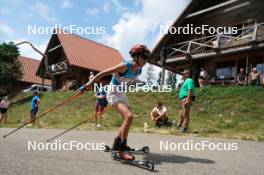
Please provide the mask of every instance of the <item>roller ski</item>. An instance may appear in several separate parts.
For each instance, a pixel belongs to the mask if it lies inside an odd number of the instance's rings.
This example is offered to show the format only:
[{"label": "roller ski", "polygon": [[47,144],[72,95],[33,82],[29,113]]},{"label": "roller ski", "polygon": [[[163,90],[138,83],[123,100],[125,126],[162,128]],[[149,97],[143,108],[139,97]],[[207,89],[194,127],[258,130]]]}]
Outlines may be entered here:
[{"label": "roller ski", "polygon": [[[122,140],[121,139],[120,137],[116,137],[114,141],[112,149],[111,149],[107,146],[105,147],[110,149],[107,149],[107,152],[111,151],[111,155],[113,159],[119,161],[130,164],[145,168],[149,170],[154,170],[154,163],[153,163],[150,161],[143,161],[135,160],[135,158],[131,153],[131,150],[135,150],[137,149],[132,149],[128,146],[127,145],[126,139]],[[149,150],[147,146],[144,150],[148,152],[149,152]],[[129,149],[130,151],[128,151]]]},{"label": "roller ski", "polygon": [[111,155],[113,159],[124,163],[130,164],[144,168],[150,171],[153,171],[154,169],[154,163],[150,161],[140,160],[135,160],[134,155],[132,159],[126,159],[120,156],[122,155],[119,154],[128,154],[124,152],[120,153],[120,152],[113,151]]},{"label": "roller ski", "polygon": [[[129,152],[138,152],[149,153],[149,151],[150,151],[148,146],[145,146],[141,148],[132,148],[128,146],[127,145],[125,150]],[[103,150],[106,152],[108,152],[113,151],[111,152],[116,151],[118,151],[111,148],[107,145],[105,145],[105,149]]]}]

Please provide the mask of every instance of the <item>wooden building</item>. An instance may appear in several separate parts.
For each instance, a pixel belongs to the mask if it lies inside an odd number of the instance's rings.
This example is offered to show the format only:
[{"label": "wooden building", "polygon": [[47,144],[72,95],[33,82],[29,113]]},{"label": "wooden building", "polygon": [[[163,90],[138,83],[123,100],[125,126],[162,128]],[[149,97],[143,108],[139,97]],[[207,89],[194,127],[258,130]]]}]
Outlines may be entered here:
[{"label": "wooden building", "polygon": [[[90,40],[86,39],[74,34],[70,34],[64,31],[58,29],[51,37],[46,50],[44,54],[48,56],[42,58],[41,63],[38,69],[38,74],[39,76],[51,79],[52,83],[53,89],[64,89],[71,85],[73,89],[75,89],[89,80],[90,74],[92,72],[95,74],[101,71],[118,64],[123,61],[121,54],[116,50],[112,48],[98,43]],[[108,76],[101,81],[96,83],[103,83],[105,84],[109,82],[112,76]]]},{"label": "wooden building", "polygon": [[40,63],[40,61],[38,60],[22,56],[19,56],[18,59],[20,63],[21,63],[23,76],[22,77],[15,85],[13,88],[13,91],[19,91],[23,89],[29,88],[31,85],[36,84],[42,84],[47,86],[51,86],[51,81],[47,79],[43,79],[40,77],[36,75],[38,67],[39,67]]},{"label": "wooden building", "polygon": [[235,79],[240,68],[245,68],[247,73],[249,73],[253,67],[257,67],[258,71],[264,73],[264,1],[258,0],[192,0],[190,3],[171,27],[184,27],[191,24],[194,27],[205,25],[216,28],[221,27],[235,27],[236,33],[228,32],[224,33],[220,32],[213,33],[209,32],[205,32],[202,34],[192,33],[194,34],[176,34],[172,32],[165,34],[161,40],[156,45],[151,54],[151,63],[169,70],[178,73],[186,68],[192,69],[193,78],[197,79],[199,74],[200,68],[203,67],[210,73],[210,83],[215,84],[219,82],[234,83]]},{"label": "wooden building", "polygon": [[[32,85],[35,84],[43,85],[47,86],[51,86],[51,81],[47,79],[43,79],[36,75],[36,73],[40,63],[40,61],[35,59],[23,56],[18,56],[18,60],[21,64],[21,67],[22,75],[21,79],[16,82],[12,88],[12,93],[18,92],[28,88]],[[0,95],[6,95],[7,93],[7,89],[3,87],[0,87]]]}]

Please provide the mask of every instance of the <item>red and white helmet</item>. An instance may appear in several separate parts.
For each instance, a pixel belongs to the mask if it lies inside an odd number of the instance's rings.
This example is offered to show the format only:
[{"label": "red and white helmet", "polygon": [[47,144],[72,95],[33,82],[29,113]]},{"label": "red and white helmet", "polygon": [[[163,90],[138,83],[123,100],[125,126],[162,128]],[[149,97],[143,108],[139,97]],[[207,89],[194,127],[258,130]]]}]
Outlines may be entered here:
[{"label": "red and white helmet", "polygon": [[149,57],[150,55],[150,50],[144,45],[135,45],[130,49],[129,54],[132,56],[130,57],[135,57],[137,55],[143,55]]}]

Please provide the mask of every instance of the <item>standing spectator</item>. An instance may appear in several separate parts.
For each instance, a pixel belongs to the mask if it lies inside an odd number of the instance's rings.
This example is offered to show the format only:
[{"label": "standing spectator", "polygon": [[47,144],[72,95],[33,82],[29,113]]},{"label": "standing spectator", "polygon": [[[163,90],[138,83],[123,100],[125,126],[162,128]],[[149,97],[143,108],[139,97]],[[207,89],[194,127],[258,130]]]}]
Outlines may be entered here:
[{"label": "standing spectator", "polygon": [[183,85],[182,85],[179,93],[179,97],[181,110],[179,122],[178,127],[182,133],[187,131],[190,120],[190,111],[192,103],[195,99],[195,94],[194,89],[195,91],[194,81],[190,78],[191,72],[187,69],[182,72],[184,81]]},{"label": "standing spectator", "polygon": [[[90,71],[89,80],[90,81],[95,77],[93,71]],[[93,88],[91,84],[89,87],[87,87],[88,90],[92,90]]]},{"label": "standing spectator", "polygon": [[90,81],[94,78],[94,74],[93,71],[90,71],[89,81]]},{"label": "standing spectator", "polygon": [[260,85],[261,81],[261,73],[257,71],[256,67],[254,67],[252,71],[251,73],[250,71],[249,77],[249,81],[250,85],[258,85],[256,86]]},{"label": "standing spectator", "polygon": [[10,104],[10,102],[8,98],[8,96],[5,96],[1,102],[0,105],[1,111],[0,124],[2,121],[3,120],[6,125],[7,118],[8,116],[7,114],[8,108]]},{"label": "standing spectator", "polygon": [[106,93],[103,89],[104,88],[100,88],[99,92],[96,93],[95,96],[97,98],[96,100],[95,111],[96,127],[100,128],[101,127],[101,123],[100,125],[101,121],[102,115],[104,111],[104,108],[107,106]]},{"label": "standing spectator", "polygon": [[247,76],[244,70],[244,68],[240,68],[240,72],[237,77],[237,85],[244,86],[246,86],[247,82]]},{"label": "standing spectator", "polygon": [[150,114],[151,116],[152,121],[154,122],[155,126],[159,126],[163,124],[166,124],[168,120],[167,112],[167,108],[164,106],[163,106],[161,102],[157,102],[156,105]]},{"label": "standing spectator", "polygon": [[31,120],[29,121],[32,121],[32,124],[28,126],[32,126],[33,125],[34,127],[35,123],[36,115],[38,111],[40,102],[40,98],[37,93],[37,91],[34,91],[33,93],[33,97],[31,103],[30,118]]},{"label": "standing spectator", "polygon": [[199,75],[199,81],[198,79],[199,83],[200,88],[201,87],[205,87],[206,83],[207,80],[209,76],[206,70],[202,67]]}]

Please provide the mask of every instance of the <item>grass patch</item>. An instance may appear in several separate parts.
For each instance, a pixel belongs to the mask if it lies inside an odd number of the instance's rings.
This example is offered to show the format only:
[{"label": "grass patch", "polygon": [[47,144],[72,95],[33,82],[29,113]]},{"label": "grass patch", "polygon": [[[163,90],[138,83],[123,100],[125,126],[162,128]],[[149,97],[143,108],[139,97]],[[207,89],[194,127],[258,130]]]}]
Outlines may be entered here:
[{"label": "grass patch", "polygon": [[[191,119],[190,128],[188,134],[192,134],[209,137],[235,138],[239,139],[260,141],[264,141],[264,89],[261,87],[211,87],[213,88],[196,89],[197,99],[191,110]],[[174,120],[178,121],[179,108],[178,91],[167,93],[156,93],[148,92],[128,93],[128,96],[132,111],[134,112],[134,120],[131,129],[134,132],[139,132],[181,135],[178,131],[169,126],[159,128],[155,128],[150,120],[149,114],[154,106],[156,101],[161,101],[168,108],[169,120]],[[48,114],[40,120],[41,125],[46,128],[69,128],[92,115],[94,107],[95,98],[92,91],[84,95]],[[4,126],[2,123],[1,127],[18,127],[24,122],[29,115],[31,97],[19,101],[20,96],[15,96],[16,103],[12,104],[9,111],[8,123]],[[75,92],[67,92],[55,91],[43,94],[42,93],[40,109],[38,114],[42,113],[46,110],[60,103],[70,96]],[[114,109],[112,109],[105,113],[103,120],[103,127],[99,130],[116,130],[122,122],[122,119]],[[93,121],[89,121],[77,129],[95,129],[92,126]],[[144,123],[148,123],[149,127],[144,129]]]}]

